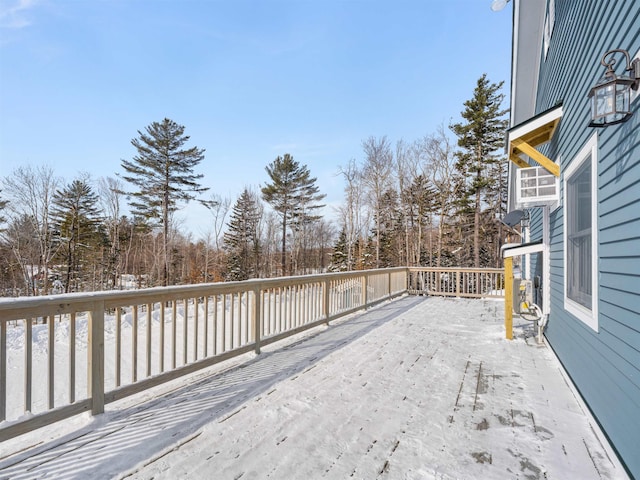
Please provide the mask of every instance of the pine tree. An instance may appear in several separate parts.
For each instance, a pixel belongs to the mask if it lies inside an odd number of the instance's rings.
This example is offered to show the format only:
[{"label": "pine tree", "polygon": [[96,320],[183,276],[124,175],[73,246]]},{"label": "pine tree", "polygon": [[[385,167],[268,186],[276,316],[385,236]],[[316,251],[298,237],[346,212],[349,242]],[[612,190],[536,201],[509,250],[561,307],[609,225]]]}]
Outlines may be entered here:
[{"label": "pine tree", "polygon": [[185,127],[169,119],[165,118],[162,122],[154,122],[145,128],[145,133],[138,131],[139,138],[134,138],[131,142],[138,152],[131,161],[122,160],[122,166],[127,173],[121,177],[139,189],[129,193],[133,200],[131,201],[132,213],[157,223],[162,227],[164,260],[162,276],[164,286],[168,285],[170,260],[168,239],[170,230],[171,214],[177,210],[179,202],[188,202],[196,198],[195,194],[209,190],[200,185],[199,181],[204,175],[194,173],[194,169],[204,158],[204,150],[196,147],[184,148],[191,137],[184,135]]},{"label": "pine tree", "polygon": [[259,272],[260,244],[259,226],[262,216],[262,209],[256,194],[245,188],[233,207],[228,226],[228,230],[224,235],[224,247],[228,254],[228,268],[227,279],[236,281],[249,279],[258,276]]},{"label": "pine tree", "polygon": [[85,177],[73,181],[65,187],[56,191],[53,198],[51,215],[59,245],[58,256],[65,266],[62,283],[65,293],[80,290],[82,280],[86,273],[86,264],[91,254],[99,249],[105,241],[103,229],[101,229],[101,212],[98,206],[98,197]]},{"label": "pine tree", "polygon": [[[421,174],[414,178],[411,184],[407,186],[403,194],[403,202],[407,209],[409,216],[408,221],[415,240],[415,253],[414,260],[416,265],[422,265],[423,252],[422,250],[425,233],[431,238],[428,230],[432,225],[432,215],[436,207],[434,199],[436,194],[433,186],[425,176]],[[430,266],[432,265],[433,249],[430,241],[429,243],[428,256]]]},{"label": "pine tree", "polygon": [[380,200],[379,209],[375,218],[375,222],[374,233],[379,240],[378,251],[379,256],[377,264],[377,268],[387,268],[399,265],[399,259],[403,257],[401,250],[404,244],[402,236],[403,232],[403,213],[399,205],[398,193],[392,189],[388,189],[383,194]]},{"label": "pine tree", "polygon": [[306,224],[320,218],[312,213],[325,206],[318,203],[326,196],[319,193],[319,189],[315,184],[316,178],[310,176],[310,172],[305,165],[300,165],[290,154],[286,154],[282,157],[278,156],[266,169],[271,182],[261,189],[263,199],[272,206],[281,218],[282,235],[281,244],[281,267],[283,276],[287,274],[286,263],[286,248],[287,230],[293,226],[299,231]]},{"label": "pine tree", "polygon": [[345,229],[342,229],[340,233],[331,253],[331,262],[328,268],[329,271],[334,272],[339,272],[350,271],[351,267],[349,264],[348,256],[347,237]]},{"label": "pine tree", "polygon": [[504,97],[500,92],[504,82],[492,83],[488,80],[485,73],[477,81],[473,98],[464,102],[465,108],[461,113],[464,122],[453,124],[451,128],[458,138],[458,146],[463,149],[457,153],[457,160],[456,167],[464,187],[461,206],[465,208],[471,207],[474,213],[473,226],[473,261],[476,268],[480,267],[480,243],[481,215],[485,193],[495,187],[495,180],[492,176],[494,165],[503,159],[496,153],[504,146],[504,133],[508,124],[504,116],[508,111],[501,108]]}]

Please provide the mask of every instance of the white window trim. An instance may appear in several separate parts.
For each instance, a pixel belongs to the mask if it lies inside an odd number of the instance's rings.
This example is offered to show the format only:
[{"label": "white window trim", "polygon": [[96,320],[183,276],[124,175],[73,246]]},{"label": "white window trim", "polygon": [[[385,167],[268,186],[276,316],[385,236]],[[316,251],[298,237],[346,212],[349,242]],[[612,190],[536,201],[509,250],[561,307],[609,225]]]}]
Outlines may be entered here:
[{"label": "white window trim", "polygon": [[598,248],[598,203],[597,194],[598,162],[597,158],[598,146],[598,136],[596,131],[568,166],[563,176],[563,203],[565,211],[568,205],[567,198],[567,179],[585,163],[586,159],[590,156],[591,160],[591,195],[592,203],[591,210],[592,232],[591,239],[592,245],[592,286],[591,309],[586,308],[568,297],[567,292],[568,287],[567,282],[567,256],[568,244],[567,237],[566,210],[564,216],[565,220],[564,233],[564,309],[597,332],[599,331],[598,310],[598,265],[599,261]]}]

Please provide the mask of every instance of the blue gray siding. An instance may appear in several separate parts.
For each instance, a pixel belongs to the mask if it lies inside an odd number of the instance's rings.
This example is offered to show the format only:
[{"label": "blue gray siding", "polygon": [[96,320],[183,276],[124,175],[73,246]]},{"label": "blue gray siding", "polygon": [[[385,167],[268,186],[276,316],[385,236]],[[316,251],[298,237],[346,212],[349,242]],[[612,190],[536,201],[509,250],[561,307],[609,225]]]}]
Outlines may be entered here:
[{"label": "blue gray siding", "polygon": [[[551,213],[551,313],[546,333],[548,341],[562,362],[590,408],[633,475],[640,479],[640,285],[640,98],[633,103],[635,115],[624,124],[598,129],[598,207],[599,333],[594,331],[564,310],[564,213],[562,205]],[[600,0],[556,0],[556,21],[547,57],[541,59],[536,112],[544,111],[562,100],[564,115],[554,139],[542,149],[551,158],[559,158],[563,172],[595,131],[587,126],[590,114],[587,92],[605,72],[599,61],[605,51],[615,48],[626,48],[632,56],[640,49],[640,2],[633,0],[604,1]],[[532,219],[532,239],[541,237],[540,215],[536,212]]]}]

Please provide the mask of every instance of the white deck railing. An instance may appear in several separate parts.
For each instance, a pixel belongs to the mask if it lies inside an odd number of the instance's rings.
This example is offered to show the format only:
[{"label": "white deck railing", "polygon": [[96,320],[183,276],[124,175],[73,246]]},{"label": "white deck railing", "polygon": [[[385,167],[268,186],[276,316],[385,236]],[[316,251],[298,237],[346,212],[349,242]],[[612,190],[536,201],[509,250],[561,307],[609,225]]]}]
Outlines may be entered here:
[{"label": "white deck railing", "polygon": [[503,283],[502,271],[413,268],[394,268],[376,270],[223,283],[154,288],[131,291],[117,291],[0,299],[0,442],[85,411],[101,414],[107,404],[247,352],[259,353],[261,347],[404,293],[467,296],[501,296],[495,292]]},{"label": "white deck railing", "polygon": [[504,269],[498,269],[484,268],[480,269],[466,268],[445,268],[409,267],[408,290],[409,294],[421,294],[437,296],[445,296],[475,298],[504,298]]},{"label": "white deck railing", "polygon": [[116,291],[7,299],[0,299],[0,441],[82,412],[102,413],[106,404],[249,351],[260,352],[260,347],[406,292],[407,288],[407,268],[397,268],[334,274],[158,288],[122,292]]}]

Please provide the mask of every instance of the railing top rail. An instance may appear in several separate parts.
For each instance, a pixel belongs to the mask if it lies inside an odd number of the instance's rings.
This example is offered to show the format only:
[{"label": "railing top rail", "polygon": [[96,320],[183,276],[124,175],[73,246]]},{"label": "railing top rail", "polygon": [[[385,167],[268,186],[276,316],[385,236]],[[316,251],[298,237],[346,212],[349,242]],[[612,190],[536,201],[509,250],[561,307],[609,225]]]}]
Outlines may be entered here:
[{"label": "railing top rail", "polygon": [[30,297],[22,297],[0,298],[0,321],[21,319],[27,316],[34,316],[55,315],[86,310],[90,310],[96,302],[104,302],[105,308],[113,308],[135,304],[144,304],[150,302],[159,302],[214,295],[227,294],[314,283],[328,280],[358,278],[364,275],[372,275],[399,272],[407,272],[406,267],[397,267],[393,268],[342,272],[263,279],[252,279],[244,281],[211,283],[201,284],[148,288],[135,290],[117,291],[84,292]]},{"label": "railing top rail", "polygon": [[445,267],[421,267],[419,266],[415,267],[413,266],[408,268],[410,272],[422,271],[439,272],[454,272],[477,273],[500,273],[504,272],[504,268],[479,268]]}]

